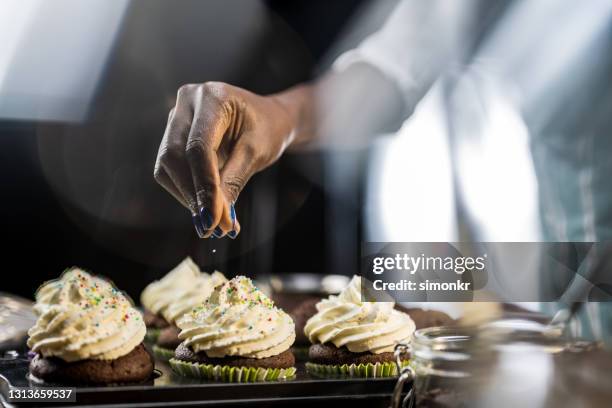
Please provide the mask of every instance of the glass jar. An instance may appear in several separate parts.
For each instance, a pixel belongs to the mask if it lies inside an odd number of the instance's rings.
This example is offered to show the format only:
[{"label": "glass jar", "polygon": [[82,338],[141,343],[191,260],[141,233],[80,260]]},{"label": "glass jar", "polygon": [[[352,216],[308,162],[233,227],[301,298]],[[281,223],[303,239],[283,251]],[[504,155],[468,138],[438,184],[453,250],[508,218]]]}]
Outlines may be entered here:
[{"label": "glass jar", "polygon": [[[548,406],[552,381],[557,370],[556,355],[569,350],[574,353],[579,352],[574,342],[570,342],[557,331],[535,322],[498,322],[486,328],[460,327],[438,327],[422,329],[416,332],[410,345],[403,349],[411,354],[411,367],[404,371],[405,381],[414,380],[409,397],[418,407],[487,407]],[[395,354],[401,354],[403,346],[399,346]]]}]

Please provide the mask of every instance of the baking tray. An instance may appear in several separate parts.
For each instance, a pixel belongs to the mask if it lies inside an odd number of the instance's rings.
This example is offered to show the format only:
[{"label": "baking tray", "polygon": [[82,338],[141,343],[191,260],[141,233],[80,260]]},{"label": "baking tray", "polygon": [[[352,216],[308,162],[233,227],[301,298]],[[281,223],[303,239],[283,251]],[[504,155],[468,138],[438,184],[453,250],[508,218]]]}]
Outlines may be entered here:
[{"label": "baking tray", "polygon": [[352,407],[388,407],[396,378],[372,379],[351,378],[323,379],[312,376],[305,372],[304,361],[297,361],[296,366],[298,370],[295,379],[279,382],[269,382],[238,384],[193,380],[176,375],[166,363],[156,360],[156,378],[152,380],[152,384],[98,387],[76,387],[76,402],[66,403],[53,402],[45,403],[36,402],[8,403],[8,392],[11,387],[48,387],[53,385],[35,383],[28,379],[28,359],[24,353],[20,353],[16,358],[7,360],[0,359],[0,400],[7,408],[43,406],[64,407],[151,407],[174,406],[188,407],[195,406],[291,406],[342,406],[346,404]]}]

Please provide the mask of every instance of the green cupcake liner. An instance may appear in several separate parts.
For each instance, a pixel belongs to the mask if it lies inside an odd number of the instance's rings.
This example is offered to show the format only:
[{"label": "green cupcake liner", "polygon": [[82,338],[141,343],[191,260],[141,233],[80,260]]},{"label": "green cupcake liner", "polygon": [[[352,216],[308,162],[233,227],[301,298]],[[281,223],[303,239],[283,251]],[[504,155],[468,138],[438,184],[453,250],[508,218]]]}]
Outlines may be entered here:
[{"label": "green cupcake liner", "polygon": [[193,363],[171,358],[169,361],[171,368],[179,375],[217,381],[235,383],[246,383],[266,381],[277,381],[288,380],[294,378],[296,371],[295,367],[284,369],[274,368],[238,367],[214,365],[210,364]]},{"label": "green cupcake liner", "polygon": [[[398,375],[397,364],[393,362],[357,364],[329,365],[306,362],[306,370],[311,374],[321,377],[349,377],[372,378],[394,377]],[[402,363],[402,367],[409,364],[409,360],[404,360]]]},{"label": "green cupcake liner", "polygon": [[152,344],[155,344],[160,334],[161,330],[156,328],[147,328],[146,334],[145,337],[144,341]]},{"label": "green cupcake liner", "polygon": [[157,345],[153,345],[152,350],[155,357],[161,361],[167,362],[170,359],[174,357],[175,351],[176,350],[164,348]]}]

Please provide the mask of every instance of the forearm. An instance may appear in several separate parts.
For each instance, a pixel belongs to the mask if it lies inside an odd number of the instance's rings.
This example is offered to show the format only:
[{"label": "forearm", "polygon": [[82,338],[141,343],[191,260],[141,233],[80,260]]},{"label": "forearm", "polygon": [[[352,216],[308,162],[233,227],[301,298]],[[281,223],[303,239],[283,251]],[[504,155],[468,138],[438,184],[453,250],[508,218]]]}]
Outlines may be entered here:
[{"label": "forearm", "polygon": [[272,96],[286,108],[293,123],[288,149],[292,151],[321,147],[354,147],[362,144],[377,134],[396,130],[404,119],[405,109],[401,93],[395,84],[384,76],[375,68],[366,64],[356,64],[341,72],[330,72],[313,82],[296,86]]}]

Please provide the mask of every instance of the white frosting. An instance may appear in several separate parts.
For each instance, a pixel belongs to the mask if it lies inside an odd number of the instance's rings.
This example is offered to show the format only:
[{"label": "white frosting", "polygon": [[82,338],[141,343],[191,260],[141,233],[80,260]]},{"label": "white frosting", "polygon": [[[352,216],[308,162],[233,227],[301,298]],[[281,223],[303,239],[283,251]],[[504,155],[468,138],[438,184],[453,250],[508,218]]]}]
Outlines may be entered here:
[{"label": "white frosting", "polygon": [[168,322],[174,325],[178,318],[206,300],[210,295],[214,287],[228,281],[221,272],[216,271],[211,275],[201,271],[191,258],[187,257],[178,265],[161,279],[148,285],[141,294],[141,302],[144,308],[153,313],[161,316]]},{"label": "white frosting", "polygon": [[143,341],[146,330],[141,314],[133,308],[129,300],[119,291],[110,285],[100,284],[100,280],[82,272],[76,272],[68,278],[64,276],[55,282],[55,286],[59,293],[56,297],[58,301],[48,306],[28,333],[27,345],[34,351],[45,357],[55,356],[69,362],[87,359],[112,360],[127,354]]},{"label": "white frosting", "polygon": [[308,320],[304,328],[305,333],[312,343],[333,343],[337,348],[346,346],[349,351],[358,353],[368,351],[375,354],[393,351],[396,343],[409,341],[415,329],[415,324],[407,314],[394,310],[394,302],[363,302],[361,298],[361,277],[355,275],[347,287],[337,296],[332,296],[319,302],[316,306],[318,312]]},{"label": "white frosting", "polygon": [[290,316],[276,307],[270,299],[252,284],[251,280],[243,276],[238,276],[215,289],[208,300],[178,320],[177,325],[181,330],[179,337],[185,344],[196,352],[204,352],[210,357],[239,356],[253,358],[263,358],[277,355],[289,349],[295,339],[295,326]]},{"label": "white frosting", "polygon": [[215,271],[211,276],[206,273],[201,273],[199,277],[192,283],[191,287],[183,291],[179,290],[175,291],[176,296],[161,312],[163,317],[170,323],[175,323],[177,319],[184,315],[203,302],[208,299],[215,287],[228,281],[221,272]]},{"label": "white frosting", "polygon": [[74,287],[64,283],[79,276],[84,276],[87,282],[95,283],[100,289],[109,290],[113,287],[112,283],[100,277],[92,275],[79,268],[75,267],[63,272],[60,278],[48,281],[39,287],[35,294],[35,303],[33,308],[35,313],[40,316],[52,305],[67,303],[72,303],[75,296],[83,296],[84,289],[80,287]]},{"label": "white frosting", "polygon": [[160,314],[174,299],[179,299],[180,294],[190,289],[201,274],[200,270],[190,257],[187,257],[178,265],[161,279],[153,282],[146,287],[141,295],[141,304],[149,311],[155,314]]}]

